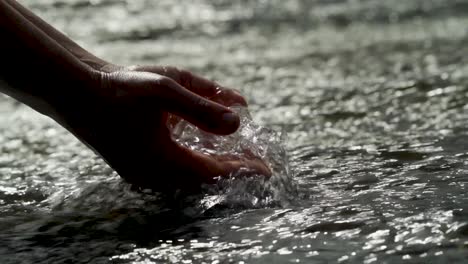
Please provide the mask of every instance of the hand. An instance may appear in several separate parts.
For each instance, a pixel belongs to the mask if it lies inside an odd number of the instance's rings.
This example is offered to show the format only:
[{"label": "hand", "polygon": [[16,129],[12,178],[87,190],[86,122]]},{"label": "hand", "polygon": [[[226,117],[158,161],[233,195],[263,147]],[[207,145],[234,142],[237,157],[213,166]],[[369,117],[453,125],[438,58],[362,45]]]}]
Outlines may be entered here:
[{"label": "hand", "polygon": [[141,187],[159,190],[196,189],[203,183],[213,183],[216,176],[225,176],[241,168],[247,168],[253,173],[270,175],[270,171],[261,160],[243,161],[214,157],[195,152],[179,145],[173,141],[167,123],[170,113],[183,118],[206,131],[221,135],[226,135],[235,132],[239,126],[239,117],[225,106],[235,104],[246,104],[245,99],[234,91],[222,88],[212,82],[185,71],[181,71],[174,68],[156,67],[131,67],[101,74],[96,89],[100,91],[95,99],[85,105],[83,111],[72,109],[60,112],[71,113],[64,118],[67,127],[92,148],[96,150],[119,174],[129,182]]}]

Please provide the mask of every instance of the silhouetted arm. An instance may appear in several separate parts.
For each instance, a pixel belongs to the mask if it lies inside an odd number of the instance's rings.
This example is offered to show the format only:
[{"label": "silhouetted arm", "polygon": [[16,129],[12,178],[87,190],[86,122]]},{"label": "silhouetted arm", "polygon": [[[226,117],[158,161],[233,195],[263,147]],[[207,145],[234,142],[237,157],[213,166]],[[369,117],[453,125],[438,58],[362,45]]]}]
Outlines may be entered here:
[{"label": "silhouetted arm", "polygon": [[2,86],[1,91],[45,114],[50,115],[63,105],[78,100],[77,94],[85,94],[87,89],[97,76],[96,72],[89,66],[81,61],[25,18],[5,1],[0,1],[0,79],[8,85],[6,87]]},{"label": "silhouetted arm", "polygon": [[32,24],[42,31],[52,39],[76,57],[83,62],[87,64],[95,69],[102,70],[113,70],[116,68],[108,69],[106,68],[113,64],[95,56],[83,48],[64,34],[56,29],[45,21],[36,15],[31,11],[19,3],[15,0],[2,0],[5,1],[13,8]]}]

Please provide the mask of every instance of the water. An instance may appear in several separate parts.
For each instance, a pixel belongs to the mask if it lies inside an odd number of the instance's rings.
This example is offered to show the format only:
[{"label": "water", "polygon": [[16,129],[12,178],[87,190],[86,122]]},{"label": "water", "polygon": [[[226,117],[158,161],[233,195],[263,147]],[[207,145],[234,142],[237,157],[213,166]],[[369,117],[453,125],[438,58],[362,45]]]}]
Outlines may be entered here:
[{"label": "water", "polygon": [[247,108],[239,105],[229,107],[240,116],[240,128],[234,133],[227,136],[218,136],[204,131],[185,121],[181,121],[172,127],[174,141],[190,149],[213,157],[220,160],[227,159],[251,161],[257,160],[267,165],[271,173],[268,177],[264,175],[252,173],[247,167],[234,171],[226,177],[220,177],[216,185],[206,185],[200,203],[204,209],[221,205],[231,207],[262,208],[270,206],[289,204],[291,200],[296,198],[297,192],[296,187],[292,181],[287,154],[284,148],[285,135],[257,124],[253,120]]},{"label": "water", "polygon": [[[156,194],[134,192],[95,155],[53,122],[8,99],[0,99],[0,256],[2,263],[109,263],[153,262],[158,263],[296,263],[401,263],[464,263],[467,256],[468,199],[465,186],[467,182],[468,62],[467,2],[463,0],[327,1],[292,0],[288,1],[143,1],[28,0],[24,2],[85,46],[101,56],[121,64],[165,64],[181,66],[238,89],[247,97],[255,124],[287,134],[286,149],[292,178],[278,196],[272,195],[271,188],[257,179],[226,183],[227,189],[212,190],[204,196],[183,200],[169,200]],[[228,189],[239,190],[237,183],[246,186],[245,197]]]}]

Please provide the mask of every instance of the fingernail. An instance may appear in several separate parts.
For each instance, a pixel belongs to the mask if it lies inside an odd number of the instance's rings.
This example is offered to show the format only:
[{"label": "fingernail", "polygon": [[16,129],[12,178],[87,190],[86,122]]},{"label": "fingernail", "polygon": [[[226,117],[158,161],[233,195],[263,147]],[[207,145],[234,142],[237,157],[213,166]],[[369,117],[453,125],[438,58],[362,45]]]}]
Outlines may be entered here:
[{"label": "fingernail", "polygon": [[230,124],[239,122],[239,118],[237,114],[228,112],[229,113],[224,113],[222,116],[222,120],[224,123],[228,123]]}]

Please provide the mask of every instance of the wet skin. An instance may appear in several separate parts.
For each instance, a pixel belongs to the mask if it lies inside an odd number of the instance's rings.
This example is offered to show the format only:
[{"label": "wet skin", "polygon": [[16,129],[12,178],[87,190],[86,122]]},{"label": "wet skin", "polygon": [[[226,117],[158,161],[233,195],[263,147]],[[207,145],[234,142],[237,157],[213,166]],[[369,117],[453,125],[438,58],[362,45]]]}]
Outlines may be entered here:
[{"label": "wet skin", "polygon": [[206,131],[220,135],[225,135],[235,132],[239,126],[239,117],[227,107],[234,104],[246,105],[245,99],[235,91],[222,87],[215,83],[186,71],[171,67],[145,66],[124,67],[115,65],[98,58],[82,48],[13,0],[8,0],[0,2],[0,49],[3,59],[0,63],[0,79],[8,85],[0,90],[52,118],[65,127],[104,158],[123,178],[139,187],[167,191],[178,189],[197,189],[201,183],[212,183],[217,176],[226,176],[241,168],[248,168],[252,174],[270,175],[270,171],[261,160],[242,161],[204,155],[178,145],[172,140],[170,128],[181,117],[196,125]]}]

